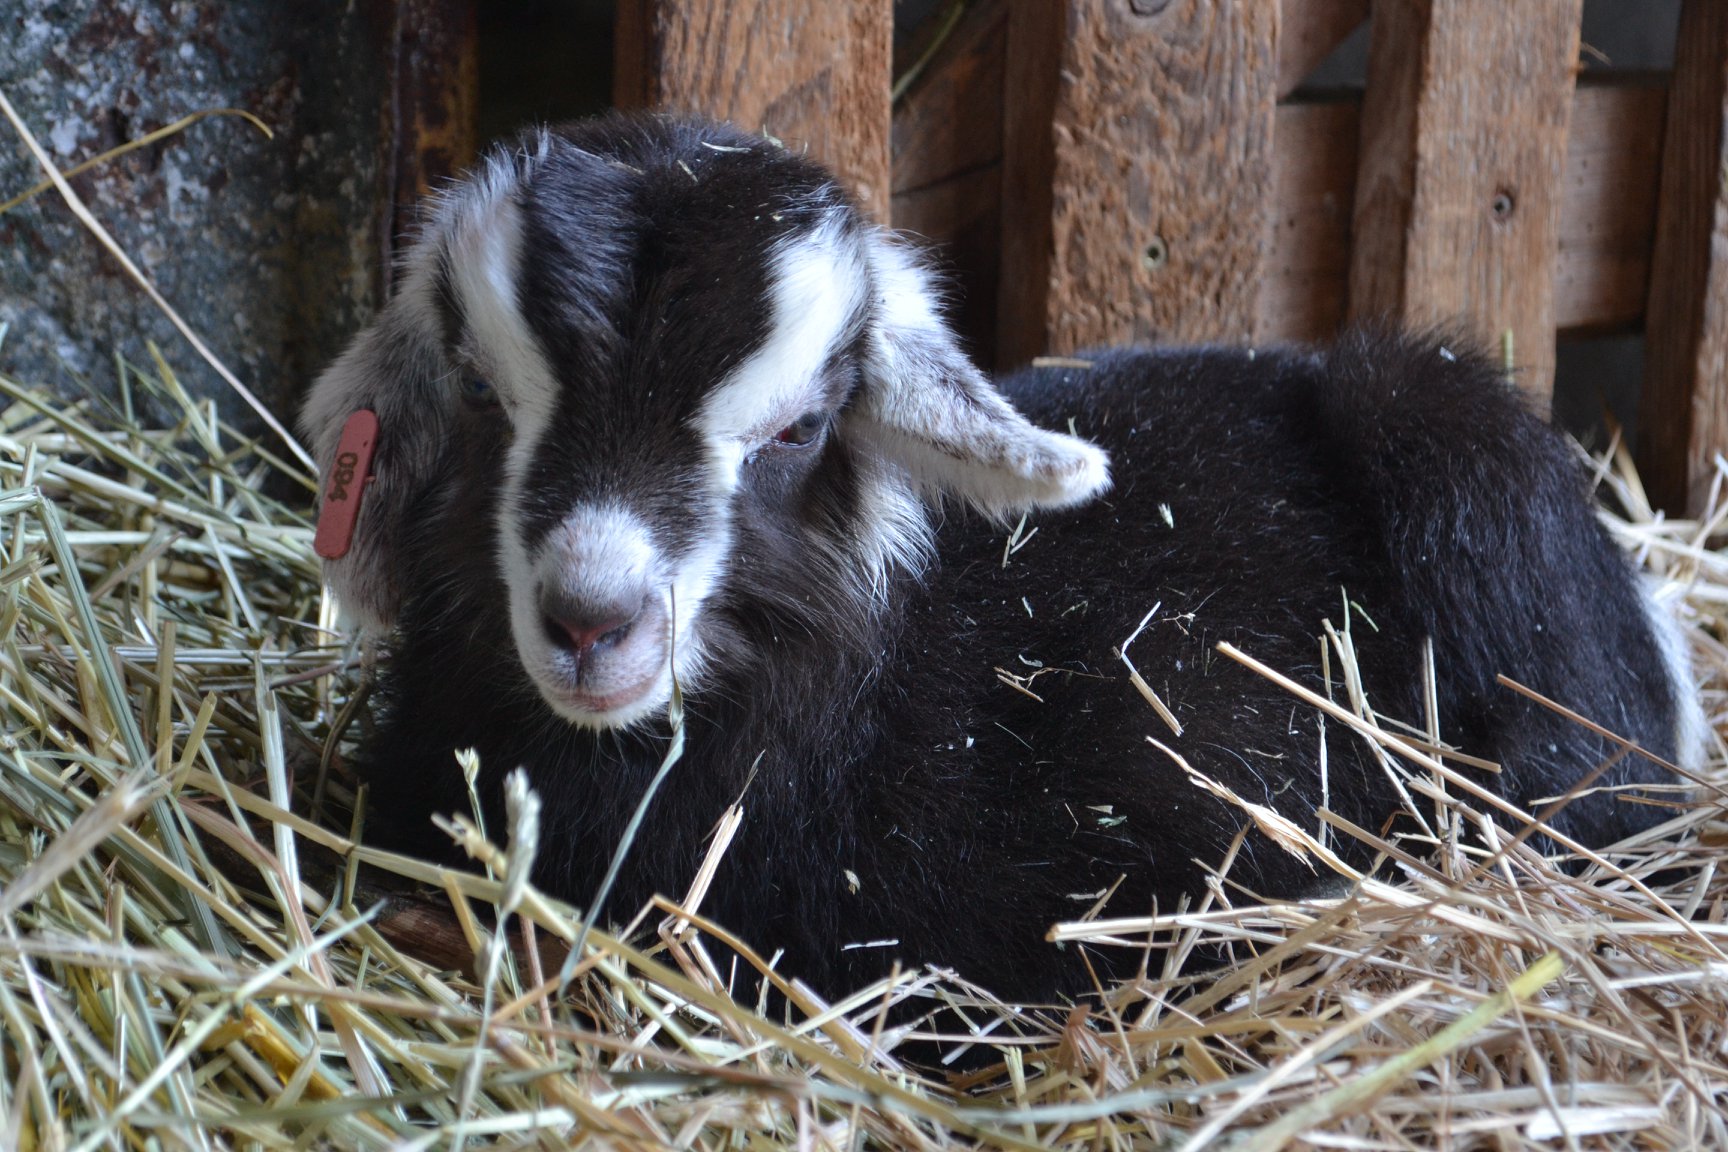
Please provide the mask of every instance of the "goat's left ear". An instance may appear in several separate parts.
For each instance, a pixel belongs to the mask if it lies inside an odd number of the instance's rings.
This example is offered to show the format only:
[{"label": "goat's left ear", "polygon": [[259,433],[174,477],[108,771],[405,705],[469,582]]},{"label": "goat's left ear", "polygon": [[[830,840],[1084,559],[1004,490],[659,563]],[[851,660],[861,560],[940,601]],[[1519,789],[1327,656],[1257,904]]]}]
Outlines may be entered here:
[{"label": "goat's left ear", "polygon": [[929,277],[905,248],[882,233],[872,231],[866,244],[874,291],[874,323],[867,339],[863,387],[848,417],[848,431],[868,443],[875,452],[905,468],[928,494],[958,497],[999,519],[1033,509],[1072,506],[1098,494],[1109,485],[1107,454],[1088,441],[1035,427],[1016,411],[967,358],[938,313]]}]

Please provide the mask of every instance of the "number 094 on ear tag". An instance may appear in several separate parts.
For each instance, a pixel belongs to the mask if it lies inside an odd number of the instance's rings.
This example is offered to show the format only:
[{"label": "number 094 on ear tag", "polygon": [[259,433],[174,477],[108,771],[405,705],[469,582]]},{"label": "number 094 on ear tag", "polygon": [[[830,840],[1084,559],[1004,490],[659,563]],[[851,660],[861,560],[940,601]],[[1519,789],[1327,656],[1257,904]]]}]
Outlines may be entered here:
[{"label": "number 094 on ear tag", "polygon": [[378,435],[379,425],[375,412],[361,408],[350,415],[344,425],[333,461],[323,487],[313,546],[316,554],[325,559],[339,559],[349,551],[365,490],[371,479],[370,466]]}]

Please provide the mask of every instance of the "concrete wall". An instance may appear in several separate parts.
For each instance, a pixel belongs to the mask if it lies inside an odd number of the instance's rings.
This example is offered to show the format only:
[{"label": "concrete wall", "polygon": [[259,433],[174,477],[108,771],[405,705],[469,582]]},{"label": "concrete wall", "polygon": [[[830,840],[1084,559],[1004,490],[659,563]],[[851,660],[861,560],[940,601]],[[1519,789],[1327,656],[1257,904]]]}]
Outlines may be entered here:
[{"label": "concrete wall", "polygon": [[[62,168],[200,109],[231,105],[255,113],[276,131],[271,141],[237,118],[214,118],[72,181],[89,206],[229,367],[282,414],[290,414],[305,383],[374,307],[381,287],[379,235],[389,225],[379,159],[382,98],[380,6],[363,0],[0,0],[0,87]],[[147,365],[146,340],[155,340],[187,385],[202,395],[232,396],[50,191],[0,217],[0,320],[11,327],[0,353],[0,373],[71,389],[79,378],[111,392],[115,353]],[[43,177],[9,125],[0,123],[0,202]],[[255,426],[237,399],[223,399],[223,414],[240,425]]]}]

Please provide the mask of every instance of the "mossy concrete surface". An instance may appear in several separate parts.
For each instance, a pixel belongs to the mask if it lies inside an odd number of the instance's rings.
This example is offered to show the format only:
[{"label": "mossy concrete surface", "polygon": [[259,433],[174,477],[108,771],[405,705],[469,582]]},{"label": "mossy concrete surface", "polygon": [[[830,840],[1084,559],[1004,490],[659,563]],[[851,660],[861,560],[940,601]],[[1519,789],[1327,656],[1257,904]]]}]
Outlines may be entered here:
[{"label": "mossy concrete surface", "polygon": [[[0,0],[0,85],[54,161],[63,169],[191,113],[217,107],[244,108],[272,127],[274,140],[237,117],[208,117],[180,134],[73,178],[73,187],[162,292],[238,376],[286,418],[309,380],[374,309],[382,284],[380,231],[390,218],[378,147],[388,110],[379,47],[386,31],[375,4],[345,0]],[[190,349],[52,190],[0,216],[0,322],[10,326],[0,357],[0,372],[67,391],[81,378],[108,392],[115,388],[114,353],[148,365],[147,339],[156,341],[194,394],[220,396],[224,418],[251,430],[259,423]],[[0,202],[28,188],[45,175],[9,125],[0,122]]]}]

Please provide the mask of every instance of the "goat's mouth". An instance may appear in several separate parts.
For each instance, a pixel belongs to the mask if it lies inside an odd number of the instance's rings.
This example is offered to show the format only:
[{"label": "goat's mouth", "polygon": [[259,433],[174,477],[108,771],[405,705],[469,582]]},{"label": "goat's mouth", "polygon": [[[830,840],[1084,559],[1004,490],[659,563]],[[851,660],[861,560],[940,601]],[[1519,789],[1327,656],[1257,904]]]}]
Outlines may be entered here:
[{"label": "goat's mouth", "polygon": [[596,692],[579,687],[566,689],[553,695],[541,689],[555,709],[567,719],[584,726],[599,728],[623,726],[643,718],[656,711],[665,704],[667,693],[655,691],[666,677],[663,671],[657,670],[635,683]]},{"label": "goat's mouth", "polygon": [[671,671],[664,658],[647,667],[611,670],[606,674],[582,674],[563,656],[555,654],[548,659],[524,661],[537,692],[552,711],[565,720],[582,727],[598,729],[624,727],[649,718],[665,709],[671,693]]},{"label": "goat's mouth", "polygon": [[637,593],[628,598],[628,603],[602,611],[574,612],[567,601],[543,593],[539,599],[540,614],[534,627],[518,629],[522,658],[541,696],[556,713],[573,724],[593,728],[623,727],[650,716],[665,706],[671,693],[670,621],[659,597]]}]

